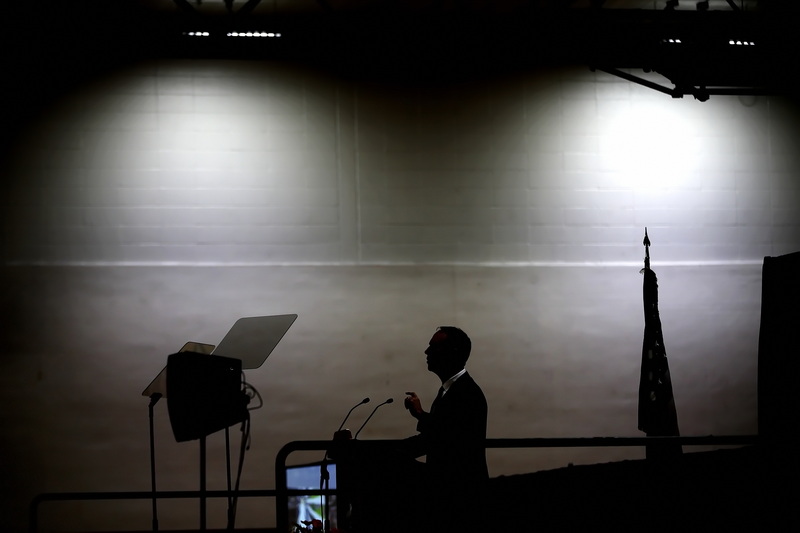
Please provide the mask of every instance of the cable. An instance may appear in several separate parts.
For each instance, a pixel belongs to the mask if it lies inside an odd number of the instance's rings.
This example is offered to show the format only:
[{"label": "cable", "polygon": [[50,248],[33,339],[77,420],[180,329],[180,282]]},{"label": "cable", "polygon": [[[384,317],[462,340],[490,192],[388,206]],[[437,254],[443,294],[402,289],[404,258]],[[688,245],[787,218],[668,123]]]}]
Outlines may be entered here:
[{"label": "cable", "polygon": [[233,530],[235,526],[235,521],[238,499],[238,495],[245,454],[250,449],[251,439],[251,428],[250,411],[263,407],[263,400],[259,392],[250,384],[245,381],[243,371],[242,373],[242,387],[243,391],[250,399],[257,398],[259,403],[254,406],[248,406],[246,416],[242,422],[241,429],[242,434],[236,478],[232,499],[229,500],[228,530]]},{"label": "cable", "polygon": [[228,529],[233,531],[234,527],[238,500],[238,495],[243,467],[245,452],[249,449],[250,433],[250,419],[249,412],[241,427],[242,435],[236,479],[234,490],[234,494],[231,507],[231,511],[229,517]]},{"label": "cable", "polygon": [[258,400],[258,405],[248,407],[248,410],[255,410],[261,408],[263,405],[263,400],[260,394],[255,387],[250,384],[246,382],[243,382],[243,389],[245,393],[249,398]]}]

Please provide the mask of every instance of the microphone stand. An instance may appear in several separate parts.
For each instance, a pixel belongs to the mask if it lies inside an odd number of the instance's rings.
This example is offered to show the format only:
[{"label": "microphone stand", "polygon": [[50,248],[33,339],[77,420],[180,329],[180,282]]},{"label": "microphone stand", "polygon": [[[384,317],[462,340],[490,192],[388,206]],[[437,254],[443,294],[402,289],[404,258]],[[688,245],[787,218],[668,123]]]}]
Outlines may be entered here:
[{"label": "microphone stand", "polygon": [[[330,475],[327,466],[328,457],[326,453],[321,464],[320,473],[320,491],[322,492],[329,489],[329,485]],[[327,494],[321,494],[322,502],[323,531],[326,533],[330,531],[329,516],[329,500]]]},{"label": "microphone stand", "polygon": [[[330,481],[330,474],[328,470],[329,456],[330,449],[325,454],[320,466],[320,487],[321,491],[329,489]],[[321,493],[323,514],[323,529],[325,533],[330,532],[329,515],[329,494],[322,495]],[[332,447],[341,446],[340,442],[347,441],[353,441],[352,432],[348,429],[341,430],[340,428],[334,435],[332,443]]]},{"label": "microphone stand", "polygon": [[[370,397],[366,397],[351,408],[346,415],[334,435],[334,441],[348,440],[352,439],[352,435],[350,431],[346,429],[342,429],[354,409],[370,401]],[[321,492],[325,490],[329,489],[330,474],[327,468],[328,462],[328,452],[326,451],[320,466],[320,488]],[[329,526],[329,497],[325,494],[320,494],[322,503],[323,531],[326,533],[330,531]]]},{"label": "microphone stand", "polygon": [[382,403],[376,406],[358,430],[352,440],[356,440],[359,434],[364,428],[375,413],[381,406],[388,404],[393,403],[393,398],[390,398]]},{"label": "microphone stand", "polygon": [[152,531],[158,531],[157,505],[156,490],[155,448],[154,437],[154,407],[163,394],[155,392],[150,397],[150,402],[148,407],[149,415],[149,434],[150,456],[151,478],[152,504]]}]

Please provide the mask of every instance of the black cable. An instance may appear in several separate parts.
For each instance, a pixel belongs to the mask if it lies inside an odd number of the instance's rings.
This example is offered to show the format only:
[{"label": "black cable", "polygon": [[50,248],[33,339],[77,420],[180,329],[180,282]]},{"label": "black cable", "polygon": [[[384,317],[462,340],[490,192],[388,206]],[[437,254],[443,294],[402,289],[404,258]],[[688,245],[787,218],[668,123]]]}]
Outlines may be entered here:
[{"label": "black cable", "polygon": [[229,518],[229,530],[233,530],[234,528],[236,512],[238,500],[238,494],[241,478],[241,474],[243,469],[244,457],[246,452],[249,448],[250,432],[250,419],[248,412],[248,415],[243,422],[241,427],[242,435],[238,467],[233,499],[232,509]]},{"label": "black cable", "polygon": [[[249,410],[253,410],[261,408],[263,405],[263,400],[259,392],[251,384],[244,382],[245,393],[251,398],[257,398],[259,403],[254,406],[248,407]],[[248,394],[249,391],[253,394]]]},{"label": "black cable", "polygon": [[[236,510],[238,501],[238,496],[245,453],[250,447],[250,410],[259,408],[264,404],[258,391],[244,380],[244,373],[242,373],[242,384],[245,394],[251,398],[254,398],[246,391],[252,391],[255,396],[259,399],[259,405],[252,407],[248,407],[246,414],[241,426],[242,435],[239,455],[235,488],[231,497],[230,478],[230,469],[228,476],[229,507],[228,512],[228,530],[232,531],[235,527]],[[227,438],[228,434],[228,430],[226,427],[226,449],[228,446]],[[230,458],[230,453],[228,449],[228,462]]]}]

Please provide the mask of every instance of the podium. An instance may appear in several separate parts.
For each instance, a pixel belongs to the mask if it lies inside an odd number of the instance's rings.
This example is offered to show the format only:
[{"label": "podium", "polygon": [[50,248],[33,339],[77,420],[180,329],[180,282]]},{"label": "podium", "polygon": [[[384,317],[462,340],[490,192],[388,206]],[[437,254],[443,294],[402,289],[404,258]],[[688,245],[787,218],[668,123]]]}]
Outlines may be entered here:
[{"label": "podium", "polygon": [[425,507],[420,500],[425,492],[424,465],[413,458],[402,447],[402,441],[371,441],[346,440],[333,442],[328,454],[337,464],[337,520],[340,529],[354,533],[366,533],[376,531],[387,533],[400,533],[421,530],[420,526],[425,517],[419,513]]},{"label": "podium", "polygon": [[[259,368],[274,349],[297,318],[296,314],[281,315],[239,318],[217,346],[193,342],[186,343],[180,351],[168,356],[167,364],[142,392],[143,396],[149,397],[151,469],[151,486],[153,494],[153,530],[158,531],[156,499],[154,436],[153,425],[153,406],[163,397],[167,398],[169,418],[175,439],[179,442],[200,440],[200,530],[206,530],[206,436],[224,429],[229,460],[228,428],[237,423],[246,423],[249,432],[249,396],[245,389],[242,370]],[[231,529],[235,510],[235,501],[229,500],[229,525]],[[240,472],[244,451],[244,440],[240,452]],[[228,459],[228,489],[230,492],[230,463]]]}]

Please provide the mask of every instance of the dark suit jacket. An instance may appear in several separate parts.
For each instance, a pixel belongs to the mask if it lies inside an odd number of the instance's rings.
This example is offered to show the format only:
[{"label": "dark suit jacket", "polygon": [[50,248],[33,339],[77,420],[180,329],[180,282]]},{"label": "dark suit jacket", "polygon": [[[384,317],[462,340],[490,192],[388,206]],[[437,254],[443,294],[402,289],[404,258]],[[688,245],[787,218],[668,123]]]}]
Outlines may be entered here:
[{"label": "dark suit jacket", "polygon": [[468,372],[454,382],[446,394],[434,402],[429,413],[424,413],[417,423],[418,435],[407,439],[415,456],[425,455],[429,477],[435,482],[467,489],[473,486],[482,486],[488,478],[485,448],[488,409],[485,397],[481,389]]}]

